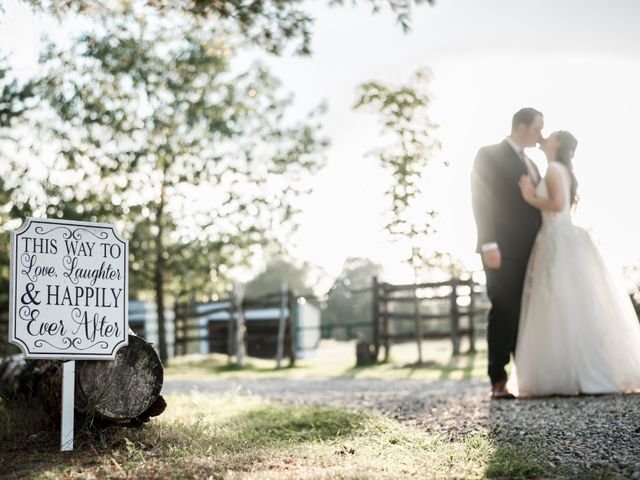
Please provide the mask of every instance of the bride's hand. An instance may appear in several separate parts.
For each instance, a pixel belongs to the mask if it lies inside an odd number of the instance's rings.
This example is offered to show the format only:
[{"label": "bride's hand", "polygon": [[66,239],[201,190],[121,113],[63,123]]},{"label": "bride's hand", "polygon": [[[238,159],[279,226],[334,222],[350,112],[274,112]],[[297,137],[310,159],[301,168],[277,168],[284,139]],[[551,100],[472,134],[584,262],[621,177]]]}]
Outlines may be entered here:
[{"label": "bride's hand", "polygon": [[523,198],[527,203],[532,204],[536,197],[535,188],[529,177],[525,175],[520,177],[519,184]]}]

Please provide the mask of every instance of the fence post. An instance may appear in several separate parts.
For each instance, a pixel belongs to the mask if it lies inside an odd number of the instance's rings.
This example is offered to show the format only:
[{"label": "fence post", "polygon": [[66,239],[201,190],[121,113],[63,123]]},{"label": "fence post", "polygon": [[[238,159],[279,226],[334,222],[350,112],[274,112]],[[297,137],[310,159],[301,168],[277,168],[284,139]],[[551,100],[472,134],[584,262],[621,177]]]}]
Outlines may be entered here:
[{"label": "fence post", "polygon": [[453,347],[453,355],[458,355],[460,352],[459,323],[459,310],[457,300],[457,285],[458,281],[455,277],[451,281],[452,290],[451,293],[450,316],[451,336]]},{"label": "fence post", "polygon": [[235,282],[233,289],[233,302],[236,315],[234,343],[234,347],[236,355],[236,362],[237,366],[242,367],[245,365],[245,323],[243,303],[245,286],[239,282]]},{"label": "fence post", "polygon": [[182,334],[181,347],[182,355],[188,355],[188,343],[189,327],[188,323],[189,319],[189,315],[194,306],[190,300],[189,303],[184,303],[184,302],[180,304],[182,328]]},{"label": "fence post", "polygon": [[323,339],[330,338],[332,329],[330,325],[326,324],[321,324],[320,326],[321,334],[321,338]]},{"label": "fence post", "polygon": [[229,315],[229,319],[227,323],[227,347],[228,363],[230,364],[232,361],[232,356],[236,353],[234,349],[235,343],[235,328],[236,322],[235,318],[236,312],[236,307],[233,301],[230,297],[230,305],[228,309]]},{"label": "fence post", "polygon": [[284,342],[286,322],[285,310],[287,307],[287,296],[288,286],[286,280],[282,284],[281,293],[281,297],[280,314],[278,326],[277,344],[276,359],[276,368],[279,369],[281,368],[281,364],[284,352]]},{"label": "fence post", "polygon": [[179,356],[180,334],[180,328],[182,327],[180,313],[180,303],[176,300],[174,304],[174,356]]},{"label": "fence post", "polygon": [[183,323],[183,344],[182,342],[183,355],[188,355],[188,346],[189,324],[189,315],[191,312],[191,310],[195,308],[192,302],[190,300],[189,303],[183,305],[182,319]]},{"label": "fence post", "polygon": [[298,327],[298,317],[297,298],[293,290],[288,289],[287,293],[289,316],[290,345],[291,350],[289,359],[290,359],[289,367],[293,367],[295,365],[296,355]]},{"label": "fence post", "polygon": [[476,353],[475,344],[475,321],[474,317],[475,307],[475,283],[472,278],[469,281],[470,294],[469,313],[469,336],[470,344],[469,353]]},{"label": "fence post", "polygon": [[420,302],[418,296],[418,291],[417,287],[413,287],[414,299],[415,328],[416,337],[418,353],[418,365],[421,365],[423,363],[422,342],[423,335],[422,332],[422,323],[420,317]]},{"label": "fence post", "polygon": [[385,351],[384,360],[388,361],[390,357],[390,338],[389,327],[388,304],[388,300],[387,298],[388,292],[384,285],[387,285],[383,283],[383,288],[382,292],[383,296],[382,300],[383,310],[382,314],[383,316],[383,335]]},{"label": "fence post", "polygon": [[374,355],[374,361],[377,361],[380,348],[380,316],[379,293],[379,289],[378,280],[377,276],[373,276],[372,281],[372,329],[373,333]]}]

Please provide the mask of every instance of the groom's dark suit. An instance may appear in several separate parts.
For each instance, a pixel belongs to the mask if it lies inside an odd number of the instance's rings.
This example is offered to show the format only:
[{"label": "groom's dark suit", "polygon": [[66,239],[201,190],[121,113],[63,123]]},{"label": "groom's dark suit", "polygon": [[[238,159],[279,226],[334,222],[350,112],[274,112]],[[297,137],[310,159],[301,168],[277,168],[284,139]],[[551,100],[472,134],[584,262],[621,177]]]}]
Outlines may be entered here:
[{"label": "groom's dark suit", "polygon": [[[529,256],[541,223],[541,216],[539,211],[524,201],[518,183],[521,176],[528,174],[527,165],[506,140],[496,145],[482,147],[477,154],[472,171],[471,182],[473,210],[478,232],[476,252],[482,253],[482,245],[497,243],[501,253],[501,267],[493,270],[484,264],[488,295],[492,303],[488,318],[488,338],[489,374],[492,384],[506,379],[505,367],[515,349],[523,285]],[[531,164],[539,179],[536,166]]]}]

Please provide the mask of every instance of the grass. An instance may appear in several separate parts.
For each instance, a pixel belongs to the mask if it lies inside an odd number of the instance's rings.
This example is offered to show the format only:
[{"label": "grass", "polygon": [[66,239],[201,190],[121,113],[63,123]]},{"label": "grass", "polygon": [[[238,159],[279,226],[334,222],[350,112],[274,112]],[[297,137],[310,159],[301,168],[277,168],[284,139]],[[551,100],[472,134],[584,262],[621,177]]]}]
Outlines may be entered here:
[{"label": "grass", "polygon": [[[294,367],[275,370],[275,360],[250,358],[244,368],[239,368],[229,363],[228,356],[221,354],[199,355],[189,355],[172,359],[165,370],[165,377],[170,378],[214,378],[218,379],[231,378],[287,378],[292,379],[335,378],[400,379],[431,380],[448,379],[452,380],[486,378],[487,362],[485,348],[482,344],[476,354],[467,353],[452,357],[450,341],[444,340],[436,340],[423,342],[424,359],[421,365],[416,364],[417,356],[417,346],[411,343],[392,346],[390,359],[369,366],[355,367],[355,342],[344,342],[324,341],[315,358],[298,361]],[[463,352],[468,347],[463,345]]]},{"label": "grass", "polygon": [[486,476],[490,478],[529,479],[542,477],[545,473],[545,469],[541,464],[539,450],[529,445],[525,444],[523,445],[507,445],[495,450],[494,454],[491,459],[485,471]]},{"label": "grass", "polygon": [[[487,430],[451,439],[369,411],[303,406],[284,406],[249,396],[192,394],[167,396],[168,407],[164,414],[138,430],[115,426],[98,432],[83,425],[76,426],[76,447],[74,452],[60,453],[55,425],[40,412],[0,402],[0,477],[45,479],[160,478],[266,479],[444,478],[538,478],[554,473],[545,470],[538,445],[517,445],[500,443]],[[425,363],[416,365],[416,345],[393,345],[391,360],[366,367],[355,367],[355,343],[326,343],[315,359],[298,362],[295,367],[276,370],[274,361],[251,358],[245,368],[237,368],[223,355],[191,355],[173,360],[165,371],[166,378],[364,378],[429,380],[485,378],[486,352],[451,356],[450,342],[433,341],[424,343]]]},{"label": "grass", "polygon": [[431,433],[371,412],[307,406],[285,406],[246,396],[195,395],[169,396],[167,412],[140,429],[113,427],[100,431],[91,431],[81,426],[77,428],[75,452],[58,453],[58,438],[40,412],[14,407],[0,401],[0,452],[0,478],[68,479],[137,478],[289,479],[319,478],[328,479],[359,478],[536,478],[544,473],[537,451],[531,449],[523,456],[521,448],[501,447],[486,431],[455,439]]}]

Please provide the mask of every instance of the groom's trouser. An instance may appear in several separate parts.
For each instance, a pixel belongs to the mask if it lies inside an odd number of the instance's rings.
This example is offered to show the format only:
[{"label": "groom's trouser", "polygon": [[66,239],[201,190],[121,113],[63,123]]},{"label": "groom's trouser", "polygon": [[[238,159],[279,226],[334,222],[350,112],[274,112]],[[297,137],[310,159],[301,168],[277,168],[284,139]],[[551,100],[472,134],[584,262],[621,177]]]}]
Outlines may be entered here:
[{"label": "groom's trouser", "polygon": [[515,350],[524,280],[527,266],[527,259],[507,258],[502,257],[501,268],[496,270],[484,266],[487,284],[487,292],[492,305],[488,315],[488,373],[492,383],[504,380],[508,377],[504,367],[509,363],[511,354],[515,354]]}]

